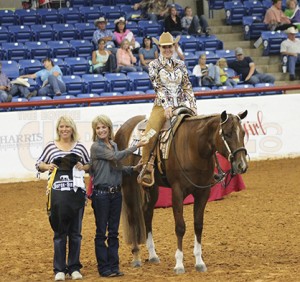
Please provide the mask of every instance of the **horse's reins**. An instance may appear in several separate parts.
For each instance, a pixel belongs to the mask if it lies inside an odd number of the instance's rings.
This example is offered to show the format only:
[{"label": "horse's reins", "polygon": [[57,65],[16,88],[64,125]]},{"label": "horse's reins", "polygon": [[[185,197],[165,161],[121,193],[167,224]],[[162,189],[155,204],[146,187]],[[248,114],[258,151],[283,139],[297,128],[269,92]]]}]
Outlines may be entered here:
[{"label": "horse's reins", "polygon": [[[223,133],[222,127],[221,129],[220,127],[219,133],[225,145],[225,146],[229,153],[228,159],[229,159],[231,165],[231,169],[224,173],[220,167],[222,174],[222,178],[215,182],[211,184],[207,185],[204,186],[195,184],[186,174],[182,166],[181,165],[176,151],[174,134],[171,119],[169,120],[170,124],[171,132],[173,137],[173,141],[172,141],[177,162],[181,169],[181,171],[186,180],[192,185],[197,188],[203,189],[210,188],[217,184],[221,182],[225,179],[224,187],[226,188],[230,183],[232,179],[235,174],[232,168],[232,164],[236,154],[241,151],[243,151],[247,154],[247,150],[243,147],[236,149],[232,154],[232,152],[229,146]],[[226,120],[221,123],[220,122],[220,126],[225,123],[226,123],[228,119],[228,114]],[[229,182],[226,181],[229,175],[231,176]],[[239,120],[241,119],[238,116]]]}]

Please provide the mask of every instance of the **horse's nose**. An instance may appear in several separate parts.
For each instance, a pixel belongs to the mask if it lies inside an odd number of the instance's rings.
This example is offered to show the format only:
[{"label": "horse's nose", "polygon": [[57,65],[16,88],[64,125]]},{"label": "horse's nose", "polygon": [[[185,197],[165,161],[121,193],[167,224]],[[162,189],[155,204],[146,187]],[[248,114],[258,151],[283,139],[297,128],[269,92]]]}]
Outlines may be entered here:
[{"label": "horse's nose", "polygon": [[237,168],[240,174],[244,173],[246,172],[248,168],[248,164],[246,162],[242,161],[243,162],[239,162]]}]

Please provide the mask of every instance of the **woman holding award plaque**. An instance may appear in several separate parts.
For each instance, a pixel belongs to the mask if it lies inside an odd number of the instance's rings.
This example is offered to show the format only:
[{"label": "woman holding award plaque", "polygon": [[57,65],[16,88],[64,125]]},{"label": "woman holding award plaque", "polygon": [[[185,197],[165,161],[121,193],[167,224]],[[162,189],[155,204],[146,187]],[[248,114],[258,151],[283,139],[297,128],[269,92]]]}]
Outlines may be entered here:
[{"label": "woman holding award plaque", "polygon": [[172,35],[168,32],[165,32],[160,35],[159,41],[155,38],[152,39],[160,49],[160,53],[159,57],[149,63],[149,76],[156,94],[156,98],[145,131],[146,136],[152,137],[151,131],[155,133],[153,138],[149,139],[149,143],[143,148],[142,157],[143,168],[138,177],[138,182],[143,186],[147,187],[152,186],[154,182],[153,175],[153,164],[149,161],[151,152],[156,145],[158,134],[166,120],[172,118],[174,108],[182,106],[187,106],[186,102],[188,101],[190,107],[194,114],[197,115],[196,101],[189,78],[187,69],[183,61],[171,58],[174,52],[174,45],[178,42],[180,38],[179,36],[174,40]]}]

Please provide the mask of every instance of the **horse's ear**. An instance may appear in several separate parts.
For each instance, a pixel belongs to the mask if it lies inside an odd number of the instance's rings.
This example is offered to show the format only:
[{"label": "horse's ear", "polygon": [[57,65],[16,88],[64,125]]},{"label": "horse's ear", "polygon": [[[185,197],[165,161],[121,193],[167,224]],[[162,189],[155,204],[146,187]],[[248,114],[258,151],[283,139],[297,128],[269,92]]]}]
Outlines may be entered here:
[{"label": "horse's ear", "polygon": [[247,116],[248,112],[246,109],[245,111],[238,114],[238,115],[241,120],[245,118]]},{"label": "horse's ear", "polygon": [[226,110],[222,112],[221,115],[221,123],[225,122],[227,119],[227,115]]}]

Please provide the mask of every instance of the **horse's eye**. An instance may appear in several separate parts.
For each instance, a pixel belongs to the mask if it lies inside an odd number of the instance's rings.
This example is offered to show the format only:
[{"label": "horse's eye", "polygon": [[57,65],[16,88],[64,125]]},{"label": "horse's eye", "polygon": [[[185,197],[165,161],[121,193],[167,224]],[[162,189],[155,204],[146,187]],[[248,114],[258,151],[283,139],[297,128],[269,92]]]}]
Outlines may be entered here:
[{"label": "horse's eye", "polygon": [[224,134],[226,138],[231,138],[232,136],[232,134],[233,133],[229,132]]}]

